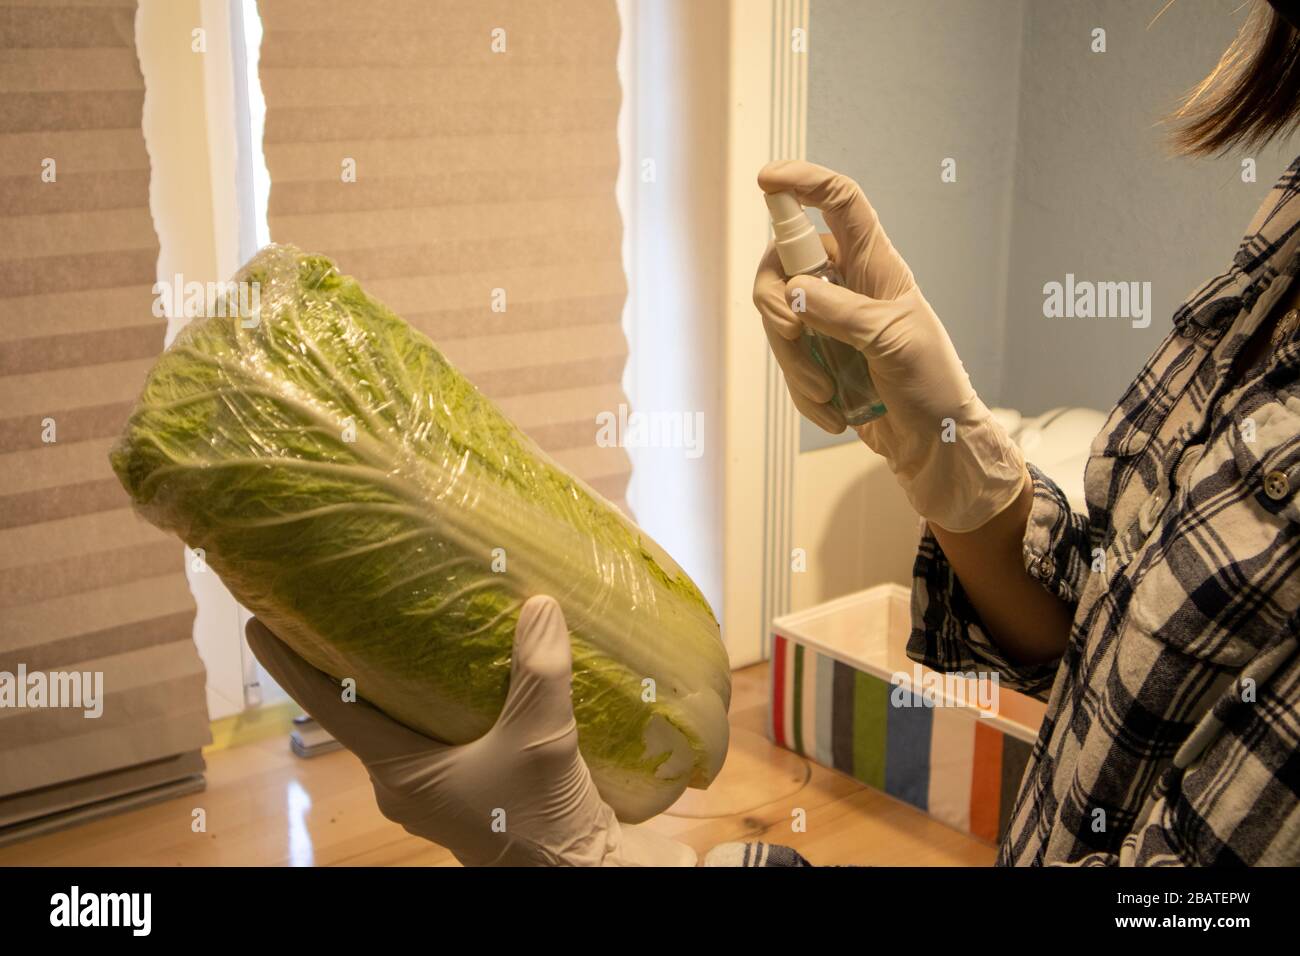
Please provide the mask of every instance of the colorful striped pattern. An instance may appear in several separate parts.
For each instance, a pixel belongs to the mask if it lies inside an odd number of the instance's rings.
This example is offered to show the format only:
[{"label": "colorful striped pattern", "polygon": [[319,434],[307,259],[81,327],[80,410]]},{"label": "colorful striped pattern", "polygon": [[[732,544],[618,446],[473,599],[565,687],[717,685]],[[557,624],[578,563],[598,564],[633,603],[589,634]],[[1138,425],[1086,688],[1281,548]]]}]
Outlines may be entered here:
[{"label": "colorful striped pattern", "polygon": [[888,681],[821,654],[778,634],[773,644],[770,734],[775,743],[820,763],[834,768],[921,809],[947,824],[992,843],[997,843],[1006,827],[1032,745],[995,728],[968,708],[948,707],[890,707],[889,697],[894,688]]}]

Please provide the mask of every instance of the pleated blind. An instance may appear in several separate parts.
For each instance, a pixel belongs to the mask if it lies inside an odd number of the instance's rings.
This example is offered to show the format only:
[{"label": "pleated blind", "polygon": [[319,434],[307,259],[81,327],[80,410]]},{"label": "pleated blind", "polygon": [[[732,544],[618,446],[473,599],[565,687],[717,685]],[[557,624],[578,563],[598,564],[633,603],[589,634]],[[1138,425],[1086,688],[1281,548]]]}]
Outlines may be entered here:
[{"label": "pleated blind", "polygon": [[134,44],[135,0],[0,0],[0,338],[0,681],[26,673],[103,672],[103,716],[89,719],[78,708],[0,706],[0,828],[49,826],[51,815],[78,816],[164,791],[175,792],[201,786],[199,749],[209,738],[202,666],[192,640],[194,605],[185,579],[183,547],[135,516],[106,459],[150,364],[162,348],[166,324],[151,313],[158,247],[149,208],[149,162],[140,126],[144,91]]},{"label": "pleated blind", "polygon": [[626,344],[620,321],[626,286],[621,263],[621,218],[616,204],[619,22],[614,0],[476,0],[388,0],[323,4],[309,0],[259,0],[264,32],[259,75],[267,109],[263,147],[271,180],[268,215],[271,239],[329,255],[379,299],[431,337],[453,363],[549,453],[622,508],[631,465],[624,448],[597,445],[596,414],[620,411]]}]

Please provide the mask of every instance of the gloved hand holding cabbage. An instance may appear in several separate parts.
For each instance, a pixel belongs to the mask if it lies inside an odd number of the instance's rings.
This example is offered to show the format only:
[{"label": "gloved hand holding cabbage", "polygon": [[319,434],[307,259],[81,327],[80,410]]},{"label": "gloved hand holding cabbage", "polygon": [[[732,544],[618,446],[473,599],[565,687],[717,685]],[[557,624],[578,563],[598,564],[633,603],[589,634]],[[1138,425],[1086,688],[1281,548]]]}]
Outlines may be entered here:
[{"label": "gloved hand holding cabbage", "polygon": [[730,668],[711,609],[694,584],[662,550],[606,501],[547,457],[446,361],[433,344],[339,273],[328,259],[269,245],[235,279],[260,285],[260,315],[203,318],[189,324],[154,366],[111,463],[141,514],[199,550],[239,601],[308,664],[335,679],[353,679],[357,694],[406,727],[443,744],[467,744],[495,725],[510,688],[512,647],[522,605],[532,595],[553,594],[567,619],[572,653],[572,696],[580,751],[603,800],[625,821],[642,821],[669,806],[686,786],[707,786],[726,755]]},{"label": "gloved hand holding cabbage", "polygon": [[512,657],[512,679],[503,712],[489,733],[460,747],[441,744],[398,723],[363,701],[344,701],[337,682],[305,662],[254,618],[247,627],[248,642],[271,675],[325,728],[360,759],[368,772],[382,814],[415,835],[449,848],[463,865],[694,866],[697,857],[692,849],[641,827],[620,824],[611,808],[600,797],[577,747],[577,735],[569,689],[571,674],[568,629],[561,610],[551,597],[537,596],[526,602],[520,614]]}]

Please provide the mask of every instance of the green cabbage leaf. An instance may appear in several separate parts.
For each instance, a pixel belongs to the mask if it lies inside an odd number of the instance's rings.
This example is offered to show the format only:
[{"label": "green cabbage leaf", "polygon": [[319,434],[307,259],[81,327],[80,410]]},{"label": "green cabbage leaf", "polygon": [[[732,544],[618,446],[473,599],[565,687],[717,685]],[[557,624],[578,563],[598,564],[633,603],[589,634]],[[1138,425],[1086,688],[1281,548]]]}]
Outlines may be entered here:
[{"label": "green cabbage leaf", "polygon": [[573,695],[581,750],[602,795],[625,821],[643,820],[669,806],[686,786],[705,787],[719,770],[727,747],[730,674],[716,619],[698,588],[664,551],[606,500],[547,456],[443,357],[432,342],[367,294],[327,258],[272,244],[257,254],[234,279],[258,290],[256,315],[214,315],[191,321],[153,367],[110,462],[141,515],[199,550],[237,599],[310,663],[338,679],[353,678],[358,694],[404,724],[444,743],[468,743],[489,729],[501,710],[509,682],[513,633],[521,604],[533,594],[551,594],[562,604],[570,630],[574,664]]}]

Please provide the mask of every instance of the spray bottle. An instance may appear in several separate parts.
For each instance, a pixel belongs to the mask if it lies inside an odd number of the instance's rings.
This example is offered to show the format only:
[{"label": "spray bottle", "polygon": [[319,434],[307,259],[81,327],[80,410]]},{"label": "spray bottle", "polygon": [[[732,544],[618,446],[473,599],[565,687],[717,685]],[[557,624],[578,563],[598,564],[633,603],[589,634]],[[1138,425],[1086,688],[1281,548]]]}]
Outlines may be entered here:
[{"label": "spray bottle", "polygon": [[[865,356],[851,345],[814,331],[805,324],[804,342],[813,358],[828,374],[834,385],[832,404],[842,412],[848,425],[859,426],[884,415],[886,410],[871,379]],[[829,257],[813,224],[793,193],[787,192],[764,194],[772,221],[777,252],[787,279],[800,275],[808,275],[842,287],[846,283]]]}]

